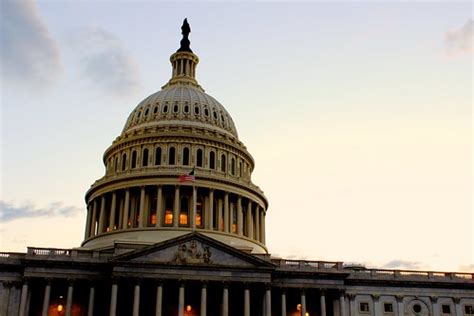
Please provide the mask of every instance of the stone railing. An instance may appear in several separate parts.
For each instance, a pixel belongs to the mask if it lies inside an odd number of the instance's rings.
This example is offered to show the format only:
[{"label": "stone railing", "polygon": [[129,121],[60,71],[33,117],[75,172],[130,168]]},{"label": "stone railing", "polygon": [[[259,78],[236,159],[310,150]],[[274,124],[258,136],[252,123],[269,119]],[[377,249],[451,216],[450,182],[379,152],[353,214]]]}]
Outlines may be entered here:
[{"label": "stone railing", "polygon": [[290,269],[294,268],[297,269],[320,269],[343,270],[343,262],[339,262],[317,261],[299,260],[278,259],[274,259],[270,260],[276,265],[281,268]]},{"label": "stone railing", "polygon": [[8,260],[12,260],[24,258],[25,254],[24,253],[8,252],[0,252],[0,260],[4,259]]},{"label": "stone railing", "polygon": [[397,270],[375,269],[347,269],[351,271],[351,278],[377,279],[396,280],[406,280],[410,279],[417,280],[421,279],[425,280],[442,281],[450,281],[454,280],[459,281],[470,281],[474,282],[474,273],[448,272],[427,271],[409,270]]},{"label": "stone railing", "polygon": [[42,257],[43,260],[45,257],[57,259],[61,259],[61,258],[74,260],[78,259],[87,258],[94,258],[98,259],[110,257],[112,255],[107,253],[102,253],[98,251],[79,249],[70,249],[50,248],[28,247],[27,254],[26,254],[29,258],[34,257]]}]

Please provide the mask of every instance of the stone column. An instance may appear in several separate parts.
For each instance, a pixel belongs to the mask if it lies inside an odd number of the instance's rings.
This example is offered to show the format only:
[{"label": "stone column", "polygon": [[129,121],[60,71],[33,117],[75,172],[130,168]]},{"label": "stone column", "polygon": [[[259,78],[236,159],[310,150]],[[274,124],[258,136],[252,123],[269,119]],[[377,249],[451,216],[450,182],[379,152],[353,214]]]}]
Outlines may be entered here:
[{"label": "stone column", "polygon": [[325,292],[323,291],[321,291],[320,298],[321,314],[321,316],[326,316],[326,307]]},{"label": "stone column", "polygon": [[254,238],[253,229],[253,224],[252,205],[252,201],[250,200],[248,201],[247,214],[247,236],[252,239]]},{"label": "stone column", "polygon": [[26,316],[28,297],[28,283],[26,280],[23,284],[21,294],[19,312],[19,316]]},{"label": "stone column", "polygon": [[94,308],[95,294],[95,286],[91,284],[89,292],[88,309],[88,316],[93,316],[94,312]]},{"label": "stone column", "polygon": [[119,201],[119,217],[117,223],[117,229],[123,229],[123,222],[124,204],[124,198],[120,198]]},{"label": "stone column", "polygon": [[269,285],[266,290],[265,297],[265,316],[272,316],[271,309],[271,289]]},{"label": "stone column", "polygon": [[286,305],[286,293],[284,289],[282,289],[281,296],[281,316],[287,316]]},{"label": "stone column", "polygon": [[381,311],[380,300],[380,296],[376,294],[371,296],[373,297],[372,298],[374,306],[374,314],[377,315],[382,315],[383,313],[382,309]]},{"label": "stone column", "polygon": [[91,233],[91,229],[92,215],[92,207],[89,202],[89,204],[87,207],[87,213],[86,224],[86,228],[85,232],[84,239],[88,239]]},{"label": "stone column", "polygon": [[345,296],[344,292],[341,292],[340,295],[339,299],[340,309],[340,316],[345,316],[347,315],[346,311],[345,302]]},{"label": "stone column", "polygon": [[433,314],[434,316],[438,316],[440,315],[439,306],[437,300],[438,302],[438,297],[434,296],[431,296],[431,301]]},{"label": "stone column", "polygon": [[[349,300],[349,312],[350,316],[356,316],[357,312],[356,313],[355,299],[355,295],[353,294],[348,294],[347,296]],[[376,312],[375,315],[378,315]]]},{"label": "stone column", "polygon": [[97,211],[97,200],[94,200],[93,203],[93,211],[92,215],[91,228],[90,237],[95,236],[96,234],[96,229]]},{"label": "stone column", "polygon": [[185,294],[185,290],[184,283],[181,283],[179,289],[178,307],[178,316],[184,316],[184,310]]},{"label": "stone column", "polygon": [[460,299],[461,298],[457,297],[455,299],[454,297],[455,309],[455,315],[457,316],[461,316],[463,315],[462,308],[460,303]]},{"label": "stone column", "polygon": [[123,229],[127,229],[128,227],[128,222],[130,214],[130,190],[128,189],[126,189],[125,194],[124,208],[123,225]]},{"label": "stone column", "polygon": [[144,227],[146,222],[145,205],[145,186],[141,186],[140,195],[139,217],[139,227],[142,228]]},{"label": "stone column", "polygon": [[51,288],[51,284],[50,280],[47,280],[47,283],[45,287],[43,302],[42,312],[42,316],[48,316],[49,305],[50,301]]},{"label": "stone column", "polygon": [[261,227],[260,232],[260,239],[263,244],[265,244],[266,239],[265,236],[265,220],[266,214],[264,209],[262,209],[261,213],[260,211],[261,216],[261,220],[260,223]]},{"label": "stone column", "polygon": [[246,287],[244,291],[244,316],[250,316],[250,291],[248,287]]},{"label": "stone column", "polygon": [[109,224],[109,230],[110,232],[114,230],[116,213],[116,209],[117,193],[114,191],[112,195],[111,207],[110,211]]},{"label": "stone column", "polygon": [[140,302],[140,285],[138,282],[136,285],[135,283],[134,291],[133,310],[133,316],[139,316]]},{"label": "stone column", "polygon": [[228,316],[228,299],[229,301],[228,293],[228,289],[227,284],[224,284],[223,290],[222,305],[222,316]]},{"label": "stone column", "polygon": [[242,236],[243,234],[243,216],[241,196],[239,196],[237,202],[237,231],[238,235]]},{"label": "stone column", "polygon": [[399,295],[396,296],[397,302],[397,311],[398,316],[404,316],[404,309],[403,296]]},{"label": "stone column", "polygon": [[207,284],[205,283],[202,284],[201,293],[201,297],[200,312],[200,316],[206,316],[207,310]]},{"label": "stone column", "polygon": [[163,291],[163,287],[162,283],[159,283],[157,287],[156,307],[156,309],[155,316],[162,316],[162,303]]},{"label": "stone column", "polygon": [[256,203],[255,210],[255,234],[254,238],[258,241],[260,241],[260,206],[257,204]]},{"label": "stone column", "polygon": [[[196,226],[196,216],[197,198],[197,189],[193,184],[192,206],[191,211],[190,222],[190,226],[193,231],[195,230]],[[201,221],[203,220],[202,218]]]},{"label": "stone column", "polygon": [[301,316],[306,316],[306,299],[305,292],[306,291],[302,290],[301,295]]},{"label": "stone column", "polygon": [[179,217],[180,209],[179,211],[180,201],[180,188],[177,184],[175,187],[174,206],[174,208],[173,213],[174,211],[173,220],[173,225],[174,227],[178,227],[179,225]]},{"label": "stone column", "polygon": [[230,224],[229,215],[229,195],[226,191],[225,193],[224,200],[224,232],[229,232],[229,222]]},{"label": "stone column", "polygon": [[208,224],[205,229],[209,229],[213,230],[214,212],[214,190],[212,189],[210,189],[209,196],[209,204],[208,211],[209,209],[208,220]]},{"label": "stone column", "polygon": [[158,185],[157,192],[157,196],[156,215],[156,227],[164,226],[162,224],[163,219],[162,210],[162,186],[160,185]]},{"label": "stone column", "polygon": [[110,316],[116,316],[117,298],[118,286],[117,282],[112,284],[111,293],[110,312]]},{"label": "stone column", "polygon": [[101,204],[99,218],[99,228],[98,233],[101,233],[105,231],[105,215],[106,217],[105,210],[105,204],[106,200],[105,199],[105,195],[102,195],[101,200]]},{"label": "stone column", "polygon": [[3,282],[3,295],[1,305],[1,311],[0,309],[1,315],[8,315],[8,309],[9,305],[11,288],[12,284],[8,282]]},{"label": "stone column", "polygon": [[71,316],[72,305],[73,301],[73,283],[71,282],[69,282],[67,294],[66,305],[66,310],[65,315],[67,316]]}]

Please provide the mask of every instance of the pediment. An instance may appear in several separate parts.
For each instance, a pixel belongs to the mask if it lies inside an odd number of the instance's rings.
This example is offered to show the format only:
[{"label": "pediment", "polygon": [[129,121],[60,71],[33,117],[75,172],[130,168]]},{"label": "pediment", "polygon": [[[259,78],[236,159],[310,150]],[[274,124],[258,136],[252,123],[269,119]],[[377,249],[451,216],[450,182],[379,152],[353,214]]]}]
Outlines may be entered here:
[{"label": "pediment", "polygon": [[176,238],[114,257],[111,261],[127,263],[153,264],[205,266],[221,266],[245,268],[266,267],[273,267],[273,264],[262,259],[241,251],[209,237],[198,233],[191,233]]}]

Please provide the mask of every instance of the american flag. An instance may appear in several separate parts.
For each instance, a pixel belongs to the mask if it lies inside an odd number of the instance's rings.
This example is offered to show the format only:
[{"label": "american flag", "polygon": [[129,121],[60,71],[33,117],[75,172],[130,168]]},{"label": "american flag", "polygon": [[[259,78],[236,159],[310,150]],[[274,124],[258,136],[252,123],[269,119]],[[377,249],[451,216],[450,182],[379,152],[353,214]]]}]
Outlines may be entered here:
[{"label": "american flag", "polygon": [[194,182],[195,180],[194,171],[194,167],[193,170],[188,174],[183,175],[179,175],[179,182]]}]

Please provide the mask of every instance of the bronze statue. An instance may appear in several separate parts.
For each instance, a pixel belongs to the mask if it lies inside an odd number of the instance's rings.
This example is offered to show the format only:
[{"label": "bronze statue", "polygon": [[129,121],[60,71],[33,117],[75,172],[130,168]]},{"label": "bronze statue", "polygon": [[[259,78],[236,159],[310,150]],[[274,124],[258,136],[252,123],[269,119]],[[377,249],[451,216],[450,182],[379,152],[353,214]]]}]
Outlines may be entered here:
[{"label": "bronze statue", "polygon": [[192,50],[190,48],[190,42],[188,38],[189,34],[191,31],[191,29],[189,23],[187,22],[187,18],[185,18],[183,22],[183,24],[181,28],[183,37],[180,42],[181,45],[180,48],[176,51],[180,52],[184,51],[187,52],[191,52],[192,54]]}]

